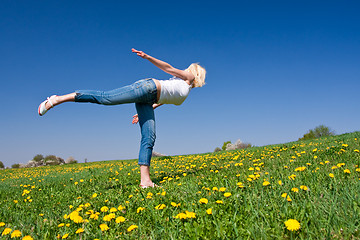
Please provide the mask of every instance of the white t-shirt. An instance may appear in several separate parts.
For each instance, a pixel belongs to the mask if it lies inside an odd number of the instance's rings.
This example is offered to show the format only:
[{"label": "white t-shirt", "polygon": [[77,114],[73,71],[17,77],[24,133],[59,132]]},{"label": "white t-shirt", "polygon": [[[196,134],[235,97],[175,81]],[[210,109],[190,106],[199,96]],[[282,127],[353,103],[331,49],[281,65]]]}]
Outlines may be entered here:
[{"label": "white t-shirt", "polygon": [[181,79],[176,77],[172,77],[171,79],[167,80],[159,80],[161,87],[160,97],[158,103],[163,104],[168,104],[181,105],[185,100],[189,94],[192,87],[192,86],[187,84],[184,80]]}]

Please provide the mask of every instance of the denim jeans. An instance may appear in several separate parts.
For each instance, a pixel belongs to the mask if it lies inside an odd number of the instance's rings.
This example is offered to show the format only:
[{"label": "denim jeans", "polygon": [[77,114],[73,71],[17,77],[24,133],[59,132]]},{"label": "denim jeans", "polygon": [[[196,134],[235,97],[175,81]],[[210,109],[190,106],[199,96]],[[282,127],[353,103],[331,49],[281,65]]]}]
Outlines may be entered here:
[{"label": "denim jeans", "polygon": [[155,117],[152,105],[157,99],[157,89],[155,83],[152,79],[143,79],[145,80],[140,80],[131,85],[108,91],[84,90],[76,90],[75,102],[88,102],[106,105],[113,105],[129,103],[135,103],[136,108],[138,115],[141,133],[141,140],[138,164],[149,166],[156,137],[155,124]]}]

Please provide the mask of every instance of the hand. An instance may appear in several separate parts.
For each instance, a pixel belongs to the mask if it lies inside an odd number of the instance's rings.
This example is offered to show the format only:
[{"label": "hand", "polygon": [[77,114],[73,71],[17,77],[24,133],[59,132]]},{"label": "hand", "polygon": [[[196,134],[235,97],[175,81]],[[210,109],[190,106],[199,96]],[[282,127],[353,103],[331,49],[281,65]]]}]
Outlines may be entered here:
[{"label": "hand", "polygon": [[138,114],[135,114],[133,117],[132,124],[137,124],[139,121]]},{"label": "hand", "polygon": [[132,47],[132,52],[136,53],[137,55],[145,59],[146,57],[147,59],[148,55],[142,51],[139,51],[133,48]]}]

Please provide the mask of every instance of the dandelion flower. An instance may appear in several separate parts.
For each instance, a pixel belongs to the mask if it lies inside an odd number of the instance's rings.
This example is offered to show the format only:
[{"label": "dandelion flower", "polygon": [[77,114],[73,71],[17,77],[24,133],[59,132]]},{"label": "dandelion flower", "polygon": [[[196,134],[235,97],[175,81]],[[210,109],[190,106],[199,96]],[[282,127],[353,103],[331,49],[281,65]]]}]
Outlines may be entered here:
[{"label": "dandelion flower", "polygon": [[57,226],[60,227],[62,227],[66,224],[62,223],[61,223]]},{"label": "dandelion flower", "polygon": [[106,212],[110,209],[108,207],[104,206],[103,207],[102,206],[100,210],[102,211],[100,212]]},{"label": "dandelion flower", "polygon": [[212,190],[214,191],[218,191],[218,188],[217,187],[213,187]]},{"label": "dandelion flower", "polygon": [[226,188],[224,187],[222,187],[218,190],[221,192],[225,192]]},{"label": "dandelion flower", "polygon": [[269,183],[271,182],[265,181],[263,182],[263,186],[267,186],[271,184]]},{"label": "dandelion flower", "polygon": [[299,189],[297,188],[292,188],[291,191],[295,192],[299,192]]},{"label": "dandelion flower", "polygon": [[83,228],[80,228],[75,232],[76,234],[84,232],[84,229]]},{"label": "dandelion flower", "polygon": [[141,208],[140,206],[137,210],[137,214],[138,213],[142,211],[146,209],[142,207]]},{"label": "dandelion flower", "polygon": [[165,208],[167,206],[164,204],[160,204],[156,206],[155,209],[161,210]]},{"label": "dandelion flower", "polygon": [[305,191],[308,190],[308,187],[304,185],[301,185],[300,188],[301,189]]},{"label": "dandelion flower", "polygon": [[191,212],[185,211],[185,213],[188,219],[189,218],[196,218],[196,214],[193,212]]},{"label": "dandelion flower", "polygon": [[351,173],[349,169],[345,169],[344,172],[345,173],[350,174]]},{"label": "dandelion flower", "polygon": [[206,213],[210,215],[212,214],[212,208],[210,208],[206,210]]},{"label": "dandelion flower", "polygon": [[332,178],[334,178],[334,174],[332,173],[331,173],[328,175]]},{"label": "dandelion flower", "polygon": [[70,235],[67,233],[63,235],[62,238],[63,239],[65,239]]},{"label": "dandelion flower", "polygon": [[18,230],[14,230],[12,234],[11,233],[11,238],[20,237],[21,237],[22,233]]},{"label": "dandelion flower", "polygon": [[24,240],[32,240],[34,239],[30,236],[28,235],[26,236],[25,236],[21,239]]},{"label": "dandelion flower", "polygon": [[0,227],[5,226],[5,223],[4,222],[0,222]]},{"label": "dandelion flower", "polygon": [[225,198],[226,197],[230,197],[232,194],[229,192],[225,192],[227,193],[224,193]]},{"label": "dandelion flower", "polygon": [[280,179],[278,182],[279,185],[283,185],[282,181]]},{"label": "dandelion flower", "polygon": [[296,231],[300,229],[300,224],[297,220],[293,219],[290,219],[286,221],[285,224],[286,228],[290,231]]},{"label": "dandelion flower", "polygon": [[101,230],[101,231],[105,231],[109,229],[110,228],[106,225],[108,224],[100,224],[99,226]]},{"label": "dandelion flower", "polygon": [[7,235],[13,230],[11,228],[5,228],[2,233],[2,237],[3,235]]},{"label": "dandelion flower", "polygon": [[219,204],[223,204],[223,201],[221,200],[217,200],[216,203]]},{"label": "dandelion flower", "polygon": [[132,232],[131,231],[138,228],[138,226],[136,225],[132,225],[127,229],[128,232]]},{"label": "dandelion flower", "polygon": [[205,198],[201,198],[199,201],[199,203],[206,204],[208,203],[208,200]]},{"label": "dandelion flower", "polygon": [[115,221],[116,223],[120,223],[125,221],[125,218],[121,216],[117,217]]}]

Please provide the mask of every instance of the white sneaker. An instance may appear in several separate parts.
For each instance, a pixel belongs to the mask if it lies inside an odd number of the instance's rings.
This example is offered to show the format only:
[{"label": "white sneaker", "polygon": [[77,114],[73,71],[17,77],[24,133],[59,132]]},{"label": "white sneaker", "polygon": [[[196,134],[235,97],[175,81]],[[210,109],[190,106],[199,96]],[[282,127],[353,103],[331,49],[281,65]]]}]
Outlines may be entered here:
[{"label": "white sneaker", "polygon": [[39,105],[38,110],[39,115],[42,116],[51,108],[47,109],[46,109],[45,105],[48,101],[50,104],[52,109],[52,107],[54,107],[52,102],[51,102],[50,98],[57,96],[58,95],[51,95],[53,96],[46,98],[48,99],[44,101]]}]

